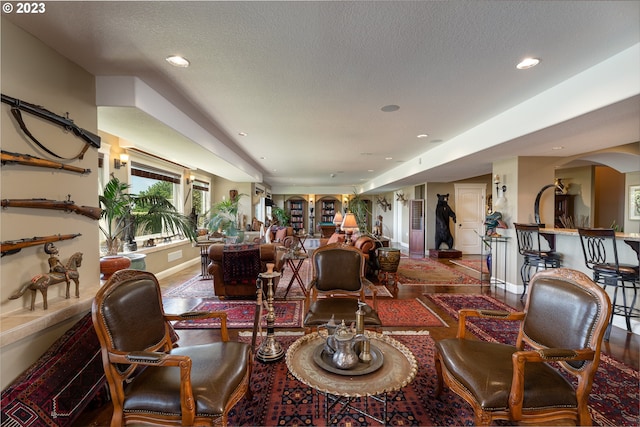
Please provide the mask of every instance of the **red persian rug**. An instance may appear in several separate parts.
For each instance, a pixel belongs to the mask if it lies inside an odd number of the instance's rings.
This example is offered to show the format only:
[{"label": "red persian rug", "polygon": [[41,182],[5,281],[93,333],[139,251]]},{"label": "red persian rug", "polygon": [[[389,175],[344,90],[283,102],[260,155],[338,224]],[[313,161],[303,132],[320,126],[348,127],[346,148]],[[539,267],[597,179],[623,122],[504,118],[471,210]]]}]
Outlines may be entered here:
[{"label": "red persian rug", "polygon": [[417,259],[402,257],[398,267],[398,282],[402,285],[480,285],[480,280],[463,273],[458,269],[446,265],[428,258]]},{"label": "red persian rug", "polygon": [[99,342],[89,312],[52,345],[37,361],[2,392],[0,404],[1,410],[1,425],[9,427],[72,426],[75,420],[95,396],[106,391],[104,387],[106,380],[103,369]]},{"label": "red persian rug", "polygon": [[[640,374],[637,368],[631,367],[602,353],[600,363],[594,381],[589,401],[590,412],[595,425],[612,426],[640,426]],[[484,295],[439,294],[424,294],[454,318],[458,319],[457,310],[467,307],[516,311],[515,309],[491,297]],[[487,319],[470,319],[467,323],[468,328],[473,334],[486,341],[499,342],[513,344],[517,336],[518,326],[517,322],[502,321]]]},{"label": "red persian rug", "polygon": [[[284,358],[274,363],[255,362],[251,380],[253,396],[251,400],[243,399],[230,412],[229,425],[240,426],[316,426],[329,425],[323,415],[324,397],[320,401],[320,414],[316,414],[316,405],[318,396],[313,389],[300,382],[288,372]],[[419,370],[413,382],[396,393],[390,393],[388,397],[388,425],[407,426],[450,426],[473,425],[473,417],[470,407],[463,400],[453,393],[446,391],[436,398],[434,392],[436,377],[434,365],[434,342],[429,335],[398,335],[393,337],[411,350],[418,362]],[[338,415],[335,425],[344,426],[367,426],[379,424],[352,410],[348,410]],[[369,399],[367,410],[380,418],[383,404]],[[278,340],[286,350],[298,337],[279,336]],[[364,410],[364,401],[354,402],[356,407]],[[329,415],[335,416],[338,410],[334,409]]]},{"label": "red persian rug", "polygon": [[[227,323],[227,327],[231,329],[238,328],[245,328],[252,329],[254,324],[255,312],[257,306],[256,301],[238,300],[218,301],[220,300],[208,300],[202,302],[192,309],[192,311],[224,311],[228,314]],[[274,302],[274,307],[276,318],[275,327],[284,328],[297,328],[302,326],[303,306],[303,301],[297,300],[292,301],[278,301]],[[196,320],[186,320],[177,322],[173,325],[175,329],[205,329],[220,328],[220,323],[219,319],[198,319]],[[266,328],[266,309],[263,309],[262,324]]]},{"label": "red persian rug", "polygon": [[412,300],[382,299],[378,301],[378,313],[383,326],[394,327],[438,327],[447,326],[447,323],[421,301],[417,298]]},{"label": "red persian rug", "polygon": [[486,258],[482,260],[478,259],[461,259],[449,260],[450,263],[458,265],[469,269],[479,273],[482,269],[483,274],[488,274],[488,268],[486,264]]}]

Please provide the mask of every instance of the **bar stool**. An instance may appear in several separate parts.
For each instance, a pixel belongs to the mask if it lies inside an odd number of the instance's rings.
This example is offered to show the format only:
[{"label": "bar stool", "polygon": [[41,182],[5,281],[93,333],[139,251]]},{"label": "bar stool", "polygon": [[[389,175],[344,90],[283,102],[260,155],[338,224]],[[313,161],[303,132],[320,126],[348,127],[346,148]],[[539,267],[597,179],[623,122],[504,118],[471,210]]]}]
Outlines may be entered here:
[{"label": "bar stool", "polygon": [[[586,266],[593,271],[593,281],[602,284],[604,289],[608,286],[615,287],[612,304],[612,315],[605,336],[605,341],[609,340],[614,314],[624,316],[628,332],[632,332],[630,319],[640,317],[640,310],[635,307],[637,296],[637,288],[639,276],[639,266],[619,263],[614,229],[594,228],[578,228]],[[632,291],[632,297],[631,304],[628,304],[627,295],[627,290]],[[617,302],[618,292],[622,292],[622,304]]]},{"label": "bar stool", "polygon": [[527,287],[531,278],[531,269],[534,268],[536,273],[541,267],[545,269],[550,268],[557,268],[561,266],[560,254],[556,253],[553,246],[546,250],[541,250],[540,228],[545,226],[541,224],[521,224],[515,223],[516,234],[519,253],[524,257],[520,272],[521,278],[523,283],[524,289],[520,299],[523,299],[526,293]]}]

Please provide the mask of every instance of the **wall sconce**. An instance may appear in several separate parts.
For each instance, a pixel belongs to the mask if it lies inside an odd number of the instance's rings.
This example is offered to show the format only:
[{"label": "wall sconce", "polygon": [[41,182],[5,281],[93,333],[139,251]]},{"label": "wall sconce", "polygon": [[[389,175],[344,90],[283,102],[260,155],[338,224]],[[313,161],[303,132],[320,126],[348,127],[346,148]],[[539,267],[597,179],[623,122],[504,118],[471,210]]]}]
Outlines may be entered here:
[{"label": "wall sconce", "polygon": [[[494,210],[497,211],[499,210],[502,211],[506,209],[507,201],[506,197],[504,195],[507,190],[507,186],[505,185],[500,186],[500,177],[497,173],[494,178],[494,183],[496,186],[496,194],[497,198],[494,204]],[[502,193],[499,191],[502,190]]]},{"label": "wall sconce", "polygon": [[[500,181],[500,177],[497,173],[494,178],[494,183],[496,186],[496,193],[499,197],[499,193],[500,187],[499,188]],[[507,187],[506,185],[502,185],[501,189],[503,194],[507,191]]]},{"label": "wall sconce", "polygon": [[193,183],[194,183],[195,179],[196,179],[194,175],[191,175],[186,178],[186,184],[189,185]]},{"label": "wall sconce", "polygon": [[119,158],[115,158],[114,161],[114,167],[115,169],[119,169],[126,166],[129,160],[129,155],[125,153],[120,153]]}]

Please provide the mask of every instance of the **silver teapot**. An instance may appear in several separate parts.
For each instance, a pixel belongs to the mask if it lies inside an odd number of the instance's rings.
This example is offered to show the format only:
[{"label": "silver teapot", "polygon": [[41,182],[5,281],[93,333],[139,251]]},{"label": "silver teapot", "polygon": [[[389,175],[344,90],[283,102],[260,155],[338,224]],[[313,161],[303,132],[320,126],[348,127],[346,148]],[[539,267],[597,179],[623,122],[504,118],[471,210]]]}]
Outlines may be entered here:
[{"label": "silver teapot", "polygon": [[337,368],[345,370],[354,368],[358,363],[360,359],[356,351],[356,345],[361,342],[368,342],[368,338],[363,334],[357,334],[350,328],[346,326],[343,319],[341,325],[337,326],[334,333],[328,336],[326,340],[326,347],[330,348],[329,354],[333,354],[331,358],[333,365]]}]

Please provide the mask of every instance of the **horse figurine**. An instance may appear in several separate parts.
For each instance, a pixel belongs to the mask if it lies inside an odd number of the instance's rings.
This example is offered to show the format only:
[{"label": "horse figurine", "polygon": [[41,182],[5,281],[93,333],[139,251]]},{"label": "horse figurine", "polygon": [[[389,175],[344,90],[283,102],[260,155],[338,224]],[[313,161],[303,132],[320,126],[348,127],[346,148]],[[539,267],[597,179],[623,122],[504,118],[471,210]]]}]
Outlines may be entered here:
[{"label": "horse figurine", "polygon": [[35,300],[38,289],[43,297],[43,309],[48,309],[47,298],[47,293],[48,287],[54,284],[62,282],[66,282],[66,298],[70,299],[70,280],[75,281],[75,296],[79,299],[79,274],[77,270],[81,265],[82,261],[82,252],[77,252],[70,257],[65,267],[66,272],[52,272],[34,276],[31,281],[23,285],[21,289],[12,294],[8,299],[15,299],[19,298],[28,290],[32,290],[31,299],[31,311],[35,310]]}]

